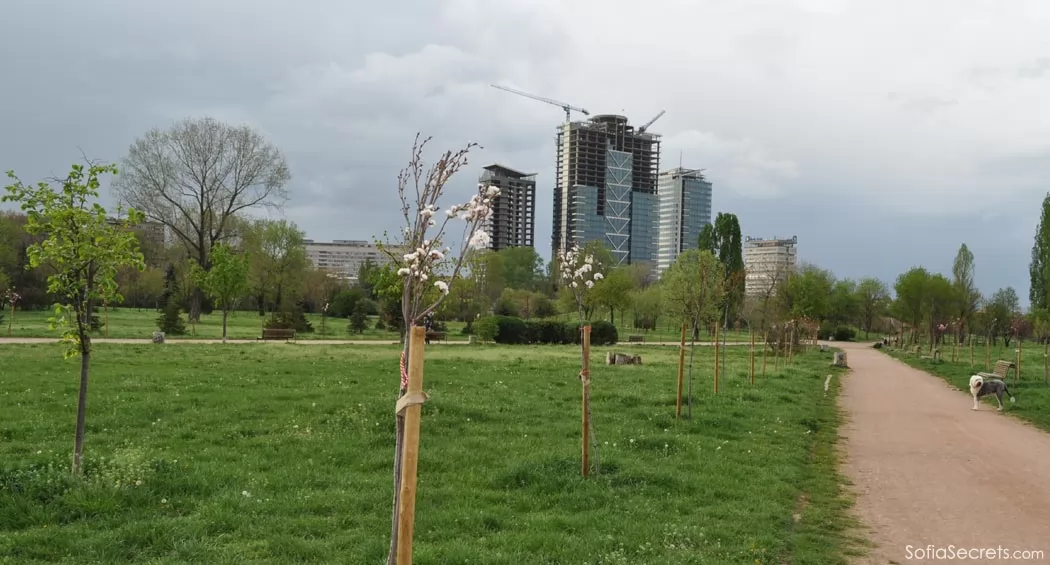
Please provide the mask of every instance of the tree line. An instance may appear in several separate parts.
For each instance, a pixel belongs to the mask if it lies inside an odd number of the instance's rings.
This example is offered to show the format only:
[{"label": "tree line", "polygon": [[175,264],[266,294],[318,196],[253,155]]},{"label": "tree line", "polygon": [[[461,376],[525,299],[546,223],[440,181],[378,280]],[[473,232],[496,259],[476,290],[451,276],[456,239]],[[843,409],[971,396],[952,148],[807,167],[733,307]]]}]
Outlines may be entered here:
[{"label": "tree line", "polygon": [[[120,302],[102,305],[158,310],[158,328],[178,334],[207,312],[258,311],[265,326],[314,331],[305,313],[346,320],[348,332],[363,332],[376,316],[378,328],[400,329],[401,277],[387,264],[365,263],[354,280],[315,268],[306,256],[303,231],[290,221],[253,218],[255,212],[283,207],[290,172],[280,151],[255,131],[205,118],[180,122],[165,130],[153,129],[134,141],[119,166],[111,190],[119,202],[142,213],[144,221],[127,228],[135,234],[144,267],[121,265],[115,273]],[[582,307],[586,319],[605,320],[624,330],[643,332],[689,325],[694,338],[715,328],[763,330],[788,320],[803,320],[815,327],[822,338],[852,339],[857,330],[925,343],[976,336],[994,340],[1045,336],[1050,307],[1050,224],[1045,200],[1030,264],[1032,310],[1023,313],[1016,290],[1003,287],[985,298],[976,288],[974,255],[962,244],[948,276],[915,266],[888,284],[878,278],[838,279],[831,271],[809,263],[768,274],[767,291],[747,297],[739,220],[735,214],[720,212],[673,268],[657,276],[649,264],[614,265],[611,254],[598,242],[587,243],[588,251],[604,264],[604,277],[587,292]],[[478,319],[492,315],[546,320],[574,313],[577,305],[558,281],[556,259],[545,263],[532,247],[474,253],[437,313],[439,322],[461,320],[469,333]],[[30,266],[29,249],[47,235],[28,231],[25,212],[0,212],[0,293],[20,309],[48,308],[60,298],[48,290],[49,265]],[[160,241],[153,226],[163,226],[170,238]],[[702,307],[697,304],[697,295],[707,296]]]}]

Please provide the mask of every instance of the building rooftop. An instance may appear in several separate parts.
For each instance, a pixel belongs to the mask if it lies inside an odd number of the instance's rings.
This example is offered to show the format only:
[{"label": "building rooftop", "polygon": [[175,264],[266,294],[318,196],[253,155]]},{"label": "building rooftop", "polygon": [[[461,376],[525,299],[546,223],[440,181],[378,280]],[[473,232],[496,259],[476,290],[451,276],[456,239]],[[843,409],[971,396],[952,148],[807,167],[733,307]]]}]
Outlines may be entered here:
[{"label": "building rooftop", "polygon": [[505,176],[522,178],[534,176],[537,174],[535,173],[525,173],[497,163],[493,163],[482,168],[486,170]]}]

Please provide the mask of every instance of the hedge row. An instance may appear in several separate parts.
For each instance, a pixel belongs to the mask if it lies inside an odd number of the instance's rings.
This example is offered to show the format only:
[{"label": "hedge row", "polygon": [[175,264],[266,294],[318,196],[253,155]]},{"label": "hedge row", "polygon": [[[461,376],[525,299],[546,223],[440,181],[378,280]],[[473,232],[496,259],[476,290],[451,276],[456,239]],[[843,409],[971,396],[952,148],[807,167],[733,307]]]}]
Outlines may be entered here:
[{"label": "hedge row", "polygon": [[[580,322],[534,321],[508,316],[491,316],[478,320],[473,326],[475,334],[484,341],[492,341],[502,344],[579,344],[581,340]],[[615,345],[619,339],[616,327],[607,321],[588,322],[591,327],[590,340],[592,345]]]}]

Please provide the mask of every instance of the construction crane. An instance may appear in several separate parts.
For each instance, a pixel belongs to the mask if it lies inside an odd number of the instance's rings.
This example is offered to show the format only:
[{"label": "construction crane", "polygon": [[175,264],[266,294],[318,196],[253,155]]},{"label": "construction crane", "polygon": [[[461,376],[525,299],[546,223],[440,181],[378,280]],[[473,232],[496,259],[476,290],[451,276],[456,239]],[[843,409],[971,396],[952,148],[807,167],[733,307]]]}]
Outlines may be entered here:
[{"label": "construction crane", "polygon": [[637,133],[643,133],[654,123],[661,117],[665,114],[665,110],[661,110],[658,114],[646,123],[638,128]]},{"label": "construction crane", "polygon": [[588,111],[582,108],[575,107],[565,103],[551,99],[531,94],[510,88],[492,84],[492,87],[516,94],[560,107],[565,111],[566,117],[566,122],[570,121],[570,111],[574,110],[585,115],[591,115]]}]

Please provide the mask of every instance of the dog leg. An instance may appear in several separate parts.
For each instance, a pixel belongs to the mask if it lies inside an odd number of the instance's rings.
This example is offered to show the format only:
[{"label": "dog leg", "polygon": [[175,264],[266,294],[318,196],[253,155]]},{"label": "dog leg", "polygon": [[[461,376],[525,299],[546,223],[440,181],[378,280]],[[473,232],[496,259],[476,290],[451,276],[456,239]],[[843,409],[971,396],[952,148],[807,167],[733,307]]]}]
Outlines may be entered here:
[{"label": "dog leg", "polygon": [[976,411],[979,409],[978,406],[978,397],[975,395],[973,395],[973,405],[972,410]]}]

